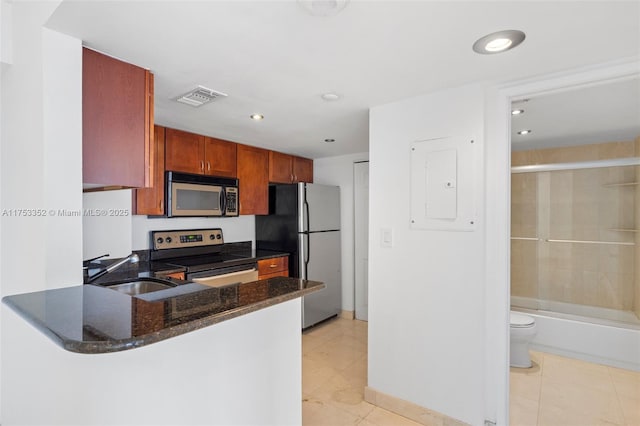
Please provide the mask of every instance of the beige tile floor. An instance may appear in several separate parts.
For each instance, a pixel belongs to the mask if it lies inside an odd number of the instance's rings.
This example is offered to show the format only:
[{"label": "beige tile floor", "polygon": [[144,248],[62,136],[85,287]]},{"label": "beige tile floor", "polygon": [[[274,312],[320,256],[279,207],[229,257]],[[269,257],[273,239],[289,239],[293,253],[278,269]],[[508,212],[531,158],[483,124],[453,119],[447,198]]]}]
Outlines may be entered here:
[{"label": "beige tile floor", "polygon": [[399,415],[375,406],[364,401],[364,388],[367,382],[367,323],[356,320],[349,320],[338,318],[313,328],[303,333],[302,341],[303,351],[303,374],[302,386],[303,402],[302,409],[304,426],[335,426],[350,425],[373,426],[419,426],[419,424]]},{"label": "beige tile floor", "polygon": [[512,426],[590,426],[603,425],[640,426],[640,373],[582,361],[545,353],[532,351],[533,368],[524,370],[511,368],[510,377],[510,422]]},{"label": "beige tile floor", "polygon": [[[510,369],[510,422],[512,426],[640,426],[640,373],[586,362],[550,354],[532,351],[534,367],[530,369]],[[371,426],[419,426],[416,422],[363,401],[364,389],[367,382],[367,322],[335,319],[303,333],[303,379],[302,383],[303,403],[303,426],[321,425],[332,426],[352,425]]]}]

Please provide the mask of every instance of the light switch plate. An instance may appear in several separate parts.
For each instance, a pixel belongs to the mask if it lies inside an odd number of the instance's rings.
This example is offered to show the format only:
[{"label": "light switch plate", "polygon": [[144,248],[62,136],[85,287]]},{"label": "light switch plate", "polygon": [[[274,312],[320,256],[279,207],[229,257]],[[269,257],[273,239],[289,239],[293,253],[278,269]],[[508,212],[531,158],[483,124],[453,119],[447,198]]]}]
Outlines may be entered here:
[{"label": "light switch plate", "polygon": [[382,228],[381,231],[381,247],[387,248],[391,248],[393,245],[393,232],[391,228]]}]

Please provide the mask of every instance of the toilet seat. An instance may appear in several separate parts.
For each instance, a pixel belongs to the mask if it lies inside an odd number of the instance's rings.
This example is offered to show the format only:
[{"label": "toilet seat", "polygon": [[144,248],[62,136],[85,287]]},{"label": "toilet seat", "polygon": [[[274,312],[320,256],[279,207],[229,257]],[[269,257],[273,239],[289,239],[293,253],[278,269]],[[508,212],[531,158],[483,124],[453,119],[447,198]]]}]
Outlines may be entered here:
[{"label": "toilet seat", "polygon": [[527,328],[532,327],[535,323],[535,319],[530,316],[514,312],[510,312],[510,327],[515,328]]}]

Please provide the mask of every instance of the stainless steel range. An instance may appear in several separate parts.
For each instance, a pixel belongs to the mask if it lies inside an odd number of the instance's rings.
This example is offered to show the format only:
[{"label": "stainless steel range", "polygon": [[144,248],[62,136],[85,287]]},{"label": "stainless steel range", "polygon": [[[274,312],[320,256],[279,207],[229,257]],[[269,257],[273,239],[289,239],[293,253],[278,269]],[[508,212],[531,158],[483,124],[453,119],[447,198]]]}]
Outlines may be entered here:
[{"label": "stainless steel range", "polygon": [[224,243],[223,234],[221,228],[213,228],[209,229],[180,230],[170,231],[151,231],[151,245],[150,260],[186,268],[186,279],[210,286],[220,286],[233,283],[240,283],[258,280],[257,261],[252,255],[250,241],[238,243]]}]

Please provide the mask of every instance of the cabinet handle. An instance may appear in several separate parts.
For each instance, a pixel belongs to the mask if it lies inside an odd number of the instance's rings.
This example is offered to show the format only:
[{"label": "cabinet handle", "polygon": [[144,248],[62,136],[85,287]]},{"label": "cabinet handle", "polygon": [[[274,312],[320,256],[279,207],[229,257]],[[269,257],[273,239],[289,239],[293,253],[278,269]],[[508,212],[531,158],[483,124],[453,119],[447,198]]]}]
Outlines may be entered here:
[{"label": "cabinet handle", "polygon": [[293,182],[294,182],[294,176],[292,173],[290,176],[290,181]]},{"label": "cabinet handle", "polygon": [[294,182],[298,181],[297,180],[297,175],[294,175]]},{"label": "cabinet handle", "polygon": [[201,170],[204,171],[204,161],[201,161]]},{"label": "cabinet handle", "polygon": [[207,170],[210,171],[211,169],[211,165],[209,161],[207,161]]},{"label": "cabinet handle", "polygon": [[271,268],[275,268],[278,266],[276,264],[272,264],[268,266]]},{"label": "cabinet handle", "polygon": [[163,200],[160,200],[159,205],[160,210],[162,211],[163,209]]}]

